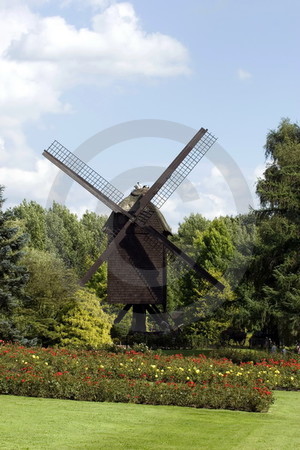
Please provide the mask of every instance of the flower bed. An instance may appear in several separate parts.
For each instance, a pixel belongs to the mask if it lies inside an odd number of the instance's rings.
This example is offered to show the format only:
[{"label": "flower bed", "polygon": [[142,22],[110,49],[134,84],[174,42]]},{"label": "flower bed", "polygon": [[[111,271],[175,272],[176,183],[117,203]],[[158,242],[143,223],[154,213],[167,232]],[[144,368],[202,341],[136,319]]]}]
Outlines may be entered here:
[{"label": "flower bed", "polygon": [[29,396],[60,398],[80,400],[127,402],[230,409],[250,411],[266,411],[273,400],[271,389],[300,389],[300,364],[295,360],[267,360],[257,363],[243,363],[237,366],[227,359],[210,359],[203,356],[196,357],[185,357],[181,355],[163,356],[151,353],[145,354],[132,351],[118,354],[101,351],[75,351],[64,349],[27,348],[17,345],[0,343],[0,393]]}]

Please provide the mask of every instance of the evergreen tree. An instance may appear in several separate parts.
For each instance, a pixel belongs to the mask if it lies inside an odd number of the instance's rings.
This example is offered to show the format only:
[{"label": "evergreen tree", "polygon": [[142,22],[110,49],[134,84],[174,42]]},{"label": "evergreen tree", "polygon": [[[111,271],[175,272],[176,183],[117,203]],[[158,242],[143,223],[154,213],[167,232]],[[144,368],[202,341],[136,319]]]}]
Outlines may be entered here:
[{"label": "evergreen tree", "polygon": [[14,220],[10,211],[3,211],[3,205],[4,201],[3,196],[4,187],[0,185],[0,338],[7,339],[21,338],[20,334],[16,328],[14,322],[14,314],[17,307],[21,303],[24,296],[24,287],[28,279],[28,275],[25,267],[20,262],[27,239],[26,235],[20,232],[19,228]]},{"label": "evergreen tree", "polygon": [[291,323],[298,324],[299,310],[300,287],[297,281],[300,277],[300,173],[300,128],[297,124],[293,124],[287,119],[283,119],[277,130],[273,130],[268,134],[265,149],[268,163],[263,177],[257,182],[257,190],[261,203],[262,209],[256,213],[259,220],[258,237],[258,243],[255,260],[252,268],[253,272],[253,280],[257,297],[260,301],[264,320],[264,327],[269,333],[274,332],[274,339],[287,342],[296,336],[295,328],[291,327]]},{"label": "evergreen tree", "polygon": [[60,338],[59,346],[64,346],[84,348],[88,349],[93,348],[97,349],[112,343],[110,335],[111,321],[110,317],[103,311],[100,305],[99,300],[96,295],[86,289],[79,289],[76,294],[76,302],[74,308],[70,309],[62,318],[61,324],[56,327],[56,330]]},{"label": "evergreen tree", "polygon": [[0,269],[0,306],[2,311],[11,312],[14,307],[18,305],[23,295],[23,289],[28,279],[28,275],[24,266],[20,264],[20,260],[24,253],[24,247],[27,241],[27,235],[20,233],[19,228],[14,220],[10,211],[2,211],[4,201],[3,196],[4,187],[0,186]]}]

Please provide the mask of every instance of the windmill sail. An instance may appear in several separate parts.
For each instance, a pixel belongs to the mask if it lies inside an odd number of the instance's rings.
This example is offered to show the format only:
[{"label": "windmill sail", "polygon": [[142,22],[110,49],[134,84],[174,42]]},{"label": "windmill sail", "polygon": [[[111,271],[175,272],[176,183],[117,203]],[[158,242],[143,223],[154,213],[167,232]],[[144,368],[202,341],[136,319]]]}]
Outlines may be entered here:
[{"label": "windmill sail", "polygon": [[121,212],[126,215],[126,213],[123,209],[118,207],[118,203],[123,199],[123,193],[110,183],[84,162],[56,140],[43,153],[44,156],[81,185],[94,195],[114,211]]}]

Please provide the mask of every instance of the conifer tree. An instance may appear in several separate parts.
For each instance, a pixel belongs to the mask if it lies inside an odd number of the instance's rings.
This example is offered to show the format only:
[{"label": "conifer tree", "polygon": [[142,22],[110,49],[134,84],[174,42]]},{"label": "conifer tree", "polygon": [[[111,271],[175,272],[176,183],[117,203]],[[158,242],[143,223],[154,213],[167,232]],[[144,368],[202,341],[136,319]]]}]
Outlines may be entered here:
[{"label": "conifer tree", "polygon": [[3,195],[4,187],[0,185],[0,336],[4,339],[13,339],[19,336],[13,324],[13,317],[15,309],[21,302],[24,294],[23,289],[28,279],[28,275],[25,267],[20,264],[20,260],[23,255],[23,250],[28,238],[23,232],[22,234],[14,221],[10,211],[3,211],[3,206],[4,200]]},{"label": "conifer tree", "polygon": [[254,267],[252,267],[256,293],[261,305],[261,312],[266,330],[274,333],[274,339],[286,343],[299,339],[300,289],[299,285],[300,271],[300,241],[299,237],[300,225],[300,128],[298,124],[292,123],[287,119],[283,119],[276,130],[270,131],[267,137],[265,149],[268,164],[263,176],[257,183],[257,191],[263,209],[257,212],[259,237]]}]

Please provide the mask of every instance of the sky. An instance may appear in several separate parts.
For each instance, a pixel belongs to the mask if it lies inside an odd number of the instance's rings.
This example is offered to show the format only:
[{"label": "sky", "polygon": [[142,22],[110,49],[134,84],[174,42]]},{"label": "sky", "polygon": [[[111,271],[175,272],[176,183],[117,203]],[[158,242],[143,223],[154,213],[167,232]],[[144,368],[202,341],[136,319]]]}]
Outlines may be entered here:
[{"label": "sky", "polygon": [[246,212],[250,205],[256,207],[255,184],[265,169],[264,145],[268,131],[277,128],[282,118],[287,117],[294,122],[299,122],[299,34],[300,1],[295,0],[132,0],[127,2],[107,0],[0,0],[0,184],[5,186],[6,207],[17,205],[24,199],[36,201],[48,207],[53,199],[62,203],[80,216],[86,209],[102,213],[110,212],[81,188],[67,182],[41,153],[54,141],[58,140],[126,194],[136,182],[151,185],[197,130],[203,127],[218,138],[217,144],[211,149],[190,175],[185,185],[166,202],[162,210],[173,229],[191,212],[200,213],[209,218]]}]

